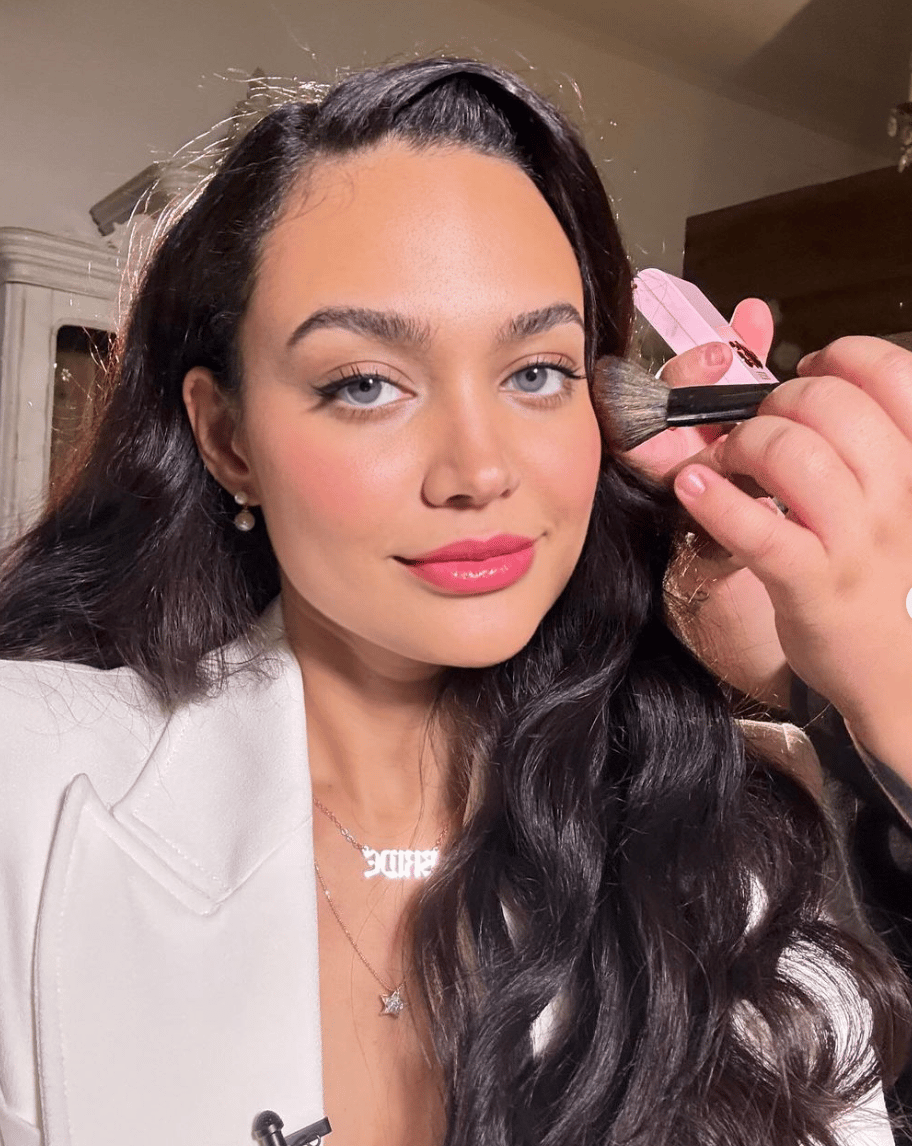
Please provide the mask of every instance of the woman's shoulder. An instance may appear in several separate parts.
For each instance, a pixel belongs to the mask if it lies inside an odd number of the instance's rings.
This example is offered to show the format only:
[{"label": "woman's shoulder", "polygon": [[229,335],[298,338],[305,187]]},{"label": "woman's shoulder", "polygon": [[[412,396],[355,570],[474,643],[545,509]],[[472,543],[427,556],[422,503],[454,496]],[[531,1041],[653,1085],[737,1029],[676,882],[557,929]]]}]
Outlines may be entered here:
[{"label": "woman's shoulder", "polygon": [[7,734],[14,730],[43,736],[62,733],[90,725],[99,731],[109,724],[133,727],[165,715],[150,688],[134,670],[127,668],[101,669],[78,663],[46,660],[0,660],[0,717]]},{"label": "woman's shoulder", "polygon": [[7,659],[0,656],[0,703],[19,695],[29,697],[35,691],[64,689],[73,696],[81,694],[89,696],[99,693],[110,694],[136,695],[142,684],[138,674],[130,668],[103,669],[72,661],[32,659]]},{"label": "woman's shoulder", "polygon": [[216,668],[211,689],[198,696],[166,705],[150,684],[131,668],[102,669],[79,663],[44,660],[0,660],[0,780],[6,793],[17,790],[28,797],[41,791],[58,792],[77,776],[85,773],[103,802],[114,803],[124,794],[168,732],[196,725],[217,726],[256,723],[290,698],[301,694],[300,674],[291,670],[297,665],[286,646],[278,608],[272,608],[242,637],[210,655]]},{"label": "woman's shoulder", "polygon": [[37,796],[42,790],[57,791],[77,774],[87,774],[101,794],[115,800],[125,784],[132,779],[167,721],[167,714],[138,674],[127,668],[103,670],[69,662],[0,660],[0,773],[7,796]]}]

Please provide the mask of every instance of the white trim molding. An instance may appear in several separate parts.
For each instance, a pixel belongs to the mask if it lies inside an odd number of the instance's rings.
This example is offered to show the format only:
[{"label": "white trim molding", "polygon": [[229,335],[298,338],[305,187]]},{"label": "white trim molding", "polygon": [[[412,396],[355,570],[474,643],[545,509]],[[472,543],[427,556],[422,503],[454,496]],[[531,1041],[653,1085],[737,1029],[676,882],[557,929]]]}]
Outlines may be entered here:
[{"label": "white trim molding", "polygon": [[0,229],[0,286],[9,283],[26,284],[91,296],[106,295],[115,296],[121,279],[123,256],[106,245],[58,237],[27,229],[6,227]]},{"label": "white trim molding", "polygon": [[115,325],[123,256],[107,247],[18,228],[0,228],[0,539],[10,539],[36,518],[46,498],[50,457],[57,330],[68,325],[113,331]]}]

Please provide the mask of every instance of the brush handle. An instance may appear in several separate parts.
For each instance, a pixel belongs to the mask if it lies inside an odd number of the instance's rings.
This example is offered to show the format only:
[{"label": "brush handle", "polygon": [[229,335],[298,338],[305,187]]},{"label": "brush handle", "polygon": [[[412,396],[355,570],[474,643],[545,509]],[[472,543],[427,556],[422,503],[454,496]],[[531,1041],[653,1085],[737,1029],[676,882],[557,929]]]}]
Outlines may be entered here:
[{"label": "brush handle", "polygon": [[760,404],[780,383],[721,384],[706,386],[680,387],[669,391],[666,420],[666,426],[676,427],[740,421],[755,415]]}]

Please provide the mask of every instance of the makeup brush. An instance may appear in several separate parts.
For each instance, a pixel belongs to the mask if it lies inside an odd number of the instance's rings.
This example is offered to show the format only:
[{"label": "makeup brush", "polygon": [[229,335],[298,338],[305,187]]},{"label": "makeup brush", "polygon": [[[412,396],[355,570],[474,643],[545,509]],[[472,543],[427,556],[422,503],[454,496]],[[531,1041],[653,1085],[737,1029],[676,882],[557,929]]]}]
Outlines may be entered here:
[{"label": "makeup brush", "polygon": [[722,384],[673,388],[638,365],[625,359],[607,356],[599,361],[592,384],[592,391],[597,417],[610,443],[621,451],[631,450],[667,428],[742,421],[755,415],[762,401],[778,386],[779,382]]}]

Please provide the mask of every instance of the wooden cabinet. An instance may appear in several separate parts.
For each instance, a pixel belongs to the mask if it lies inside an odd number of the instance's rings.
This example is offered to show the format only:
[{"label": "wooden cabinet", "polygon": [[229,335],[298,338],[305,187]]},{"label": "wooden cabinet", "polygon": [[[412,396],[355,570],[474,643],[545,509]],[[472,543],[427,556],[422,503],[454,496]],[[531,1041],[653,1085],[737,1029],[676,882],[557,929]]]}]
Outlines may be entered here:
[{"label": "wooden cabinet", "polygon": [[687,221],[684,271],[726,315],[747,294],[761,297],[772,303],[777,319],[777,339],[771,360],[781,377],[791,372],[800,356],[844,334],[898,335],[912,331],[912,170],[901,174],[892,167],[769,197],[692,217]]}]

